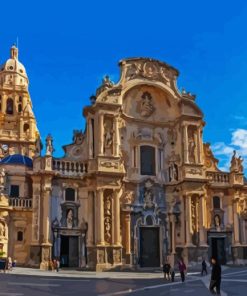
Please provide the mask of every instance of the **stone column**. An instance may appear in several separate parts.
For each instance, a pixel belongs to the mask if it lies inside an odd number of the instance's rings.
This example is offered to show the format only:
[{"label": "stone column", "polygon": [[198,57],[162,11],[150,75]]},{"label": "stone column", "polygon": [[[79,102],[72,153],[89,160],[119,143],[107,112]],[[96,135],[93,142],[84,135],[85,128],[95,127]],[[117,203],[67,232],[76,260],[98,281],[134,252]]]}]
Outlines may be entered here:
[{"label": "stone column", "polygon": [[92,143],[92,127],[91,118],[88,118],[87,121],[88,128],[87,129],[87,133],[88,145],[89,157],[90,159],[93,158]]},{"label": "stone column", "polygon": [[94,192],[92,191],[91,190],[88,194],[88,236],[87,245],[90,246],[94,244],[94,210]]},{"label": "stone column", "polygon": [[197,131],[198,143],[198,161],[201,165],[203,162],[203,148],[202,133],[202,128],[200,127],[199,126]]},{"label": "stone column", "polygon": [[185,209],[186,213],[186,247],[188,247],[193,246],[192,242],[192,238],[191,233],[192,233],[191,216],[191,195],[186,195],[186,205]]},{"label": "stone column", "polygon": [[111,224],[114,225],[114,244],[117,245],[121,245],[120,236],[120,203],[118,191],[117,193],[115,190],[114,195],[114,223]]},{"label": "stone column", "polygon": [[119,135],[118,118],[116,117],[114,117],[113,124],[114,139],[113,142],[113,155],[115,156],[119,156]]},{"label": "stone column", "polygon": [[183,128],[184,133],[183,131],[184,140],[183,138],[184,148],[184,161],[185,163],[189,163],[188,154],[188,125],[184,125]]},{"label": "stone column", "polygon": [[199,242],[200,246],[207,246],[205,238],[205,213],[204,204],[205,206],[204,196],[201,196],[199,202]]},{"label": "stone column", "polygon": [[238,208],[238,204],[235,200],[233,208],[234,212],[233,211],[234,219],[234,245],[238,245],[240,244],[239,227],[239,223]]},{"label": "stone column", "polygon": [[176,253],[175,248],[176,250],[175,245],[175,218],[173,214],[171,217],[171,227],[172,225],[171,230],[172,237],[171,241],[172,245],[171,251],[173,255],[174,254]]},{"label": "stone column", "polygon": [[124,218],[125,228],[124,226],[125,236],[125,245],[126,253],[127,255],[131,254],[131,224],[130,213],[125,213]]},{"label": "stone column", "polygon": [[103,155],[104,151],[103,152],[104,142],[104,114],[99,114],[98,121],[99,125],[98,128],[99,138],[98,136],[99,140],[99,148],[98,146],[99,155]]},{"label": "stone column", "polygon": [[50,211],[51,207],[50,204],[50,200],[51,188],[49,187],[43,189],[43,220],[43,242],[41,242],[45,244],[49,243],[50,233]]},{"label": "stone column", "polygon": [[96,241],[98,245],[104,245],[104,193],[103,189],[98,189],[97,192],[95,207],[96,211],[96,223],[95,228],[97,235]]}]

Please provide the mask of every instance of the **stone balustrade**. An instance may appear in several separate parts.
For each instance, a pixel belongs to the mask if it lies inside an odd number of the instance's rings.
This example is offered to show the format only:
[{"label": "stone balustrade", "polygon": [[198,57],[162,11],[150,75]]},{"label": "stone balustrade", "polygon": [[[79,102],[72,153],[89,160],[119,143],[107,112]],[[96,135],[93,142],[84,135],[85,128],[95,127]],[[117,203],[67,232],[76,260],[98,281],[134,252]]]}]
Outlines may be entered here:
[{"label": "stone balustrade", "polygon": [[32,199],[28,198],[14,197],[15,198],[11,197],[9,199],[9,205],[15,208],[20,208],[31,209],[32,207]]},{"label": "stone balustrade", "polygon": [[53,170],[57,171],[62,174],[65,175],[72,176],[81,175],[87,173],[88,169],[88,164],[86,163],[79,162],[73,161],[59,160],[53,159]]},{"label": "stone balustrade", "polygon": [[219,172],[207,172],[206,174],[207,178],[210,182],[211,183],[229,183],[229,173]]}]

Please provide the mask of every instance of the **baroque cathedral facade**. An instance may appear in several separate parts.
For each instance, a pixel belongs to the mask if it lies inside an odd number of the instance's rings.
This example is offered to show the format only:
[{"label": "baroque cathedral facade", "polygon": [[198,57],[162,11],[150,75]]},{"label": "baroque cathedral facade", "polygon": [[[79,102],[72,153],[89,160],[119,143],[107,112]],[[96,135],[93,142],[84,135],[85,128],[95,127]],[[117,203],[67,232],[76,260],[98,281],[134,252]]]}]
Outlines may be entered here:
[{"label": "baroque cathedral facade", "polygon": [[121,73],[119,82],[115,84],[106,76],[92,98],[90,106],[83,107],[83,115],[86,120],[85,131],[74,130],[72,143],[64,146],[64,157],[58,158],[53,155],[53,140],[51,135],[47,136],[43,155],[41,155],[42,146],[28,88],[29,83],[25,68],[18,59],[18,49],[13,45],[9,58],[0,68],[0,253],[4,256],[11,256],[20,265],[32,266],[48,269],[50,259],[60,258],[61,266],[101,270],[129,267],[159,267],[168,258],[172,264],[182,256],[187,263],[197,262],[215,255],[222,263],[247,263],[247,185],[244,178],[242,158],[233,153],[229,172],[223,172],[217,167],[218,161],[214,156],[208,143],[203,142],[204,115],[195,102],[195,96],[185,91],[180,92],[176,85],[179,72],[165,63],[150,58],[134,58],[121,60],[119,64]]}]

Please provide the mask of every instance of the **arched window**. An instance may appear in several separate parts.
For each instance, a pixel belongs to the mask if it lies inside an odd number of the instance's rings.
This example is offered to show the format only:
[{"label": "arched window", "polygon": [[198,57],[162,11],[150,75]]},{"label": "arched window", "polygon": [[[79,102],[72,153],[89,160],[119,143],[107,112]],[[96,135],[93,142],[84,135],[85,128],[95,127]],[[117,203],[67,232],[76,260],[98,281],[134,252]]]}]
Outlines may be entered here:
[{"label": "arched window", "polygon": [[26,132],[29,130],[29,124],[27,123],[25,123],[23,127],[23,131]]},{"label": "arched window", "polygon": [[141,164],[141,175],[156,175],[155,155],[155,148],[151,146],[145,146],[145,145],[140,147],[140,158]]},{"label": "arched window", "polygon": [[72,188],[66,188],[65,193],[65,200],[68,201],[75,201],[75,190]]},{"label": "arched window", "polygon": [[23,241],[23,232],[22,231],[18,231],[17,234],[17,241]]},{"label": "arched window", "polygon": [[220,198],[218,196],[214,196],[213,199],[213,208],[216,209],[220,209]]},{"label": "arched window", "polygon": [[13,115],[14,110],[13,109],[13,99],[12,98],[8,98],[7,100],[6,109],[6,114]]}]

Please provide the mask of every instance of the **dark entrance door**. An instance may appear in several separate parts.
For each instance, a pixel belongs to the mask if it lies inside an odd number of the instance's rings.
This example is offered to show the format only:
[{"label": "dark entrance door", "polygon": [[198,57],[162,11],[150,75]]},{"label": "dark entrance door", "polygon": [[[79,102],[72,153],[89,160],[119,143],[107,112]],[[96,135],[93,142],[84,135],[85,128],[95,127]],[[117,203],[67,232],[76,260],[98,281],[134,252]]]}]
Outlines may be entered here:
[{"label": "dark entrance door", "polygon": [[78,236],[61,236],[61,254],[60,252],[61,267],[78,267],[79,252],[78,249]]},{"label": "dark entrance door", "polygon": [[159,267],[160,265],[160,257],[159,236],[159,228],[157,227],[141,227],[140,230],[140,266],[143,267]]},{"label": "dark entrance door", "polygon": [[216,258],[219,263],[224,265],[225,263],[226,265],[226,261],[225,244],[225,238],[212,238],[211,241],[212,253],[212,257]]}]

